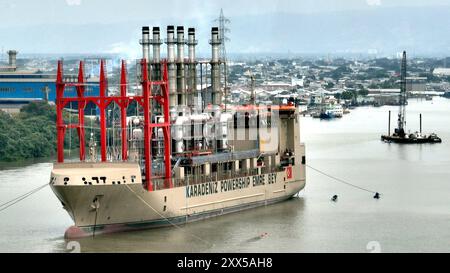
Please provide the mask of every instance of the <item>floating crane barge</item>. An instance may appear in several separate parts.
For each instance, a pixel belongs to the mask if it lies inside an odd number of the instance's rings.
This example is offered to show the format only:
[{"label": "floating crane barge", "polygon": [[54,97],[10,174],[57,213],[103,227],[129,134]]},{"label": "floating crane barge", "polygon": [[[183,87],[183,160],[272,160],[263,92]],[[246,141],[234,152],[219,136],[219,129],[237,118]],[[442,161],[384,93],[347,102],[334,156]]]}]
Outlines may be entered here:
[{"label": "floating crane barge", "polygon": [[[305,185],[305,146],[300,141],[298,110],[292,105],[223,105],[221,73],[224,63],[218,56],[220,42],[218,28],[214,27],[211,32],[212,58],[208,63],[195,60],[195,29],[189,27],[188,40],[184,40],[184,27],[177,27],[177,38],[174,26],[167,26],[167,59],[161,59],[160,52],[161,41],[159,27],[154,27],[152,40],[148,26],[142,28],[142,41],[143,57],[137,65],[141,92],[135,95],[128,95],[127,71],[124,60],[121,65],[120,96],[109,96],[107,90],[106,68],[102,60],[100,67],[99,96],[85,96],[84,64],[80,61],[78,82],[64,82],[63,63],[59,60],[57,75],[57,161],[52,169],[50,186],[75,224],[66,230],[65,238],[74,238],[126,230],[132,230],[181,224],[286,200],[298,193]],[[100,144],[95,146],[92,132],[86,154],[86,131],[84,109],[89,102],[95,104],[99,111]],[[64,162],[64,141],[67,130],[76,130],[79,137],[79,162]],[[67,124],[63,117],[64,107],[70,102],[78,102],[78,119],[76,124]],[[108,127],[109,109],[113,104],[120,109],[119,130],[111,131]],[[138,115],[127,117],[127,109],[132,103],[137,104]],[[77,97],[69,98],[64,96],[65,88],[76,88]],[[108,145],[113,134],[118,134],[120,145],[112,147]],[[210,85],[203,86],[204,74],[210,76]],[[188,46],[188,59],[184,58],[184,45]],[[153,48],[153,55],[151,60],[150,44]],[[199,73],[201,88],[197,85]],[[97,157],[97,146],[101,155]]]},{"label": "floating crane barge", "polygon": [[381,140],[386,142],[390,142],[406,144],[438,143],[442,142],[441,138],[440,138],[434,133],[427,135],[422,134],[422,116],[420,113],[420,130],[421,131],[409,134],[405,133],[406,121],[406,105],[407,101],[406,80],[406,69],[407,63],[405,50],[403,53],[401,65],[401,70],[399,106],[399,111],[398,116],[397,127],[392,135],[390,133],[390,127],[391,113],[389,110],[388,129],[388,135],[381,135]]}]

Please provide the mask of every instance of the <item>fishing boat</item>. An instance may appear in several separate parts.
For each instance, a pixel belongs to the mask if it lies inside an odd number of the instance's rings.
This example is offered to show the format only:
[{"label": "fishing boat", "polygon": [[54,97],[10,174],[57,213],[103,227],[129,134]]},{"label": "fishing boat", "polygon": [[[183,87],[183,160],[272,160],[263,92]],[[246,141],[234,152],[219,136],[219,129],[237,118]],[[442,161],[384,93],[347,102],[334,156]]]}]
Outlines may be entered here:
[{"label": "fishing boat", "polygon": [[342,105],[338,104],[327,104],[321,111],[319,117],[321,119],[327,119],[340,118],[343,116],[344,112]]}]

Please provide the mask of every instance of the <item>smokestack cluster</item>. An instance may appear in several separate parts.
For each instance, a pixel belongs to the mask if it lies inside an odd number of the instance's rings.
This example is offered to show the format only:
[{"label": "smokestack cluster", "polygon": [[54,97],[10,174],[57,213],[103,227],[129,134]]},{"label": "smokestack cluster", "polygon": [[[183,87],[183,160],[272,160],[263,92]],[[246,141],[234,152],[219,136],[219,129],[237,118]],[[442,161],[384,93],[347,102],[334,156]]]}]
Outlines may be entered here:
[{"label": "smokestack cluster", "polygon": [[[169,104],[171,107],[182,106],[192,106],[199,103],[195,99],[196,96],[201,97],[196,93],[197,89],[196,47],[198,42],[195,38],[195,28],[188,28],[186,40],[183,26],[177,26],[175,35],[175,28],[172,24],[167,27],[167,37],[164,42],[167,46],[168,78],[169,80]],[[222,100],[220,69],[221,61],[219,55],[219,48],[222,42],[220,39],[218,26],[211,29],[211,37],[210,41],[212,53],[210,62],[211,68],[211,91],[210,95],[202,99],[214,105],[220,105]],[[159,81],[161,78],[160,68],[162,40],[160,36],[160,27],[153,27],[152,34],[152,39],[150,39],[150,30],[147,25],[142,28],[142,38],[140,41],[142,48],[143,58],[152,63],[152,78]],[[187,44],[188,50],[187,55],[185,60],[185,47]],[[150,52],[150,44],[152,47],[152,58]]]},{"label": "smokestack cluster", "polygon": [[[188,28],[185,34],[185,27],[169,25],[167,29],[167,36],[162,40],[159,27],[153,27],[151,39],[149,27],[142,27],[142,38],[140,42],[142,46],[143,58],[148,59],[152,80],[162,81],[161,66],[161,47],[163,40],[167,47],[167,53],[166,57],[169,87],[169,117],[171,125],[171,150],[174,155],[192,151],[198,151],[203,149],[223,151],[229,149],[228,140],[228,126],[226,126],[233,116],[229,113],[223,113],[220,106],[222,102],[221,75],[221,68],[223,61],[220,56],[220,46],[222,42],[218,27],[212,27],[209,42],[211,49],[211,59],[207,61],[196,59],[196,47],[198,43],[195,28]],[[158,103],[149,105],[155,122],[161,122],[163,110]],[[160,147],[164,146],[162,129],[154,129],[152,143],[159,143],[153,147]],[[197,65],[200,65],[200,74],[203,88],[204,74],[211,79],[206,79],[207,89],[197,90]],[[221,128],[220,139],[208,128]],[[161,153],[159,148],[152,153],[155,155]],[[213,107],[201,108],[211,103]],[[152,56],[150,52],[150,44],[152,48]],[[155,88],[155,92],[159,92],[159,88]],[[211,85],[207,86],[210,81]]]}]

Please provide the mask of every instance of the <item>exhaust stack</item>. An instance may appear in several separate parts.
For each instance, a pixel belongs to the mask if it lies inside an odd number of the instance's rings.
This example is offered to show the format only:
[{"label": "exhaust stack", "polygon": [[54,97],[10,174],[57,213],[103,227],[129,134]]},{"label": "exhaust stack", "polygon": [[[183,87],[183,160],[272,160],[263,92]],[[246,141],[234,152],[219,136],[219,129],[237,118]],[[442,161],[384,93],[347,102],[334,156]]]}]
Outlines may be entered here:
[{"label": "exhaust stack", "polygon": [[187,43],[188,47],[188,56],[190,64],[195,62],[195,47],[198,43],[197,39],[196,41],[195,38],[195,28],[189,28],[188,31],[188,39]]},{"label": "exhaust stack", "polygon": [[160,61],[160,47],[162,43],[161,39],[160,38],[160,28],[158,27],[153,27],[152,34],[153,34],[153,38],[150,42],[153,48],[153,62],[155,63],[159,63]]},{"label": "exhaust stack", "polygon": [[177,95],[176,90],[177,92],[176,79],[176,73],[175,52],[175,48],[176,41],[174,37],[174,27],[174,25],[167,26],[167,36],[166,40],[167,48],[168,70],[169,86],[169,104],[171,107],[177,105]]},{"label": "exhaust stack", "polygon": [[188,48],[188,78],[187,83],[189,92],[188,93],[188,104],[191,106],[198,105],[198,104],[200,97],[197,93],[196,78],[196,66],[195,51],[195,47],[198,43],[198,42],[195,38],[195,28],[189,28],[188,31],[188,38],[187,42]]},{"label": "exhaust stack", "polygon": [[222,99],[220,83],[220,68],[219,51],[219,47],[221,43],[219,36],[219,31],[218,27],[213,27],[211,31],[211,38],[210,43],[212,47],[211,71],[211,87],[212,91],[211,96],[211,103],[214,105],[220,105]]},{"label": "exhaust stack", "polygon": [[185,76],[184,53],[184,47],[186,43],[185,39],[184,38],[184,27],[182,26],[178,26],[177,29],[177,85],[178,101],[178,105],[181,106],[181,105],[185,106],[186,104],[186,89]]},{"label": "exhaust stack", "polygon": [[150,49],[149,44],[150,46],[149,31],[149,27],[147,26],[143,26],[142,29],[142,40],[141,38],[140,43],[142,46],[142,53],[143,59],[145,59],[148,63],[150,56]]},{"label": "exhaust stack", "polygon": [[153,35],[152,39],[150,41],[151,46],[152,44],[153,54],[153,65],[152,78],[156,80],[161,80],[160,58],[160,49],[162,42],[160,38],[160,28],[158,27],[153,27],[152,31]]}]

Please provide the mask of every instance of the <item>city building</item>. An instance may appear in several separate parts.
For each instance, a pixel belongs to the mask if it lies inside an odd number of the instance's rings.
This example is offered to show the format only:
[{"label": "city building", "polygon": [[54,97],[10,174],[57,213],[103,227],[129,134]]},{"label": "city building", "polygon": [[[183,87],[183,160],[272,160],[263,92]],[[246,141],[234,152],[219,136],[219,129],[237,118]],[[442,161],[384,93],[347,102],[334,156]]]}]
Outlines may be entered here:
[{"label": "city building", "polygon": [[433,71],[433,75],[438,76],[450,76],[450,68],[435,68]]},{"label": "city building", "polygon": [[[16,57],[18,52],[14,50],[8,51],[9,61],[7,66],[0,66],[0,109],[9,112],[18,112],[22,106],[34,101],[45,101],[54,102],[56,98],[56,74],[52,74],[44,73],[39,70],[19,70],[17,66]],[[99,89],[98,85],[100,80],[96,77],[86,76],[85,80],[87,84],[85,88],[85,94],[90,96],[98,94]],[[65,92],[65,96],[70,97],[76,97],[76,92],[75,87],[68,87]],[[65,75],[65,82],[77,82],[77,75]]]}]

